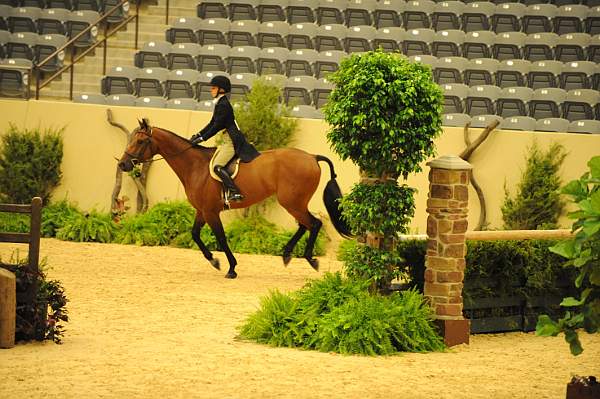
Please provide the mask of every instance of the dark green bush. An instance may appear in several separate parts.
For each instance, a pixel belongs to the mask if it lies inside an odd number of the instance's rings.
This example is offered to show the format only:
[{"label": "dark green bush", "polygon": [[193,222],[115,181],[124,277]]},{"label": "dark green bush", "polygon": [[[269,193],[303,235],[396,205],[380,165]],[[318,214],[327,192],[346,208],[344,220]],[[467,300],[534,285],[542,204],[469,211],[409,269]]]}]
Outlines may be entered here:
[{"label": "dark green bush", "polygon": [[557,228],[557,222],[563,212],[565,204],[560,195],[561,180],[559,172],[567,153],[562,145],[555,143],[544,153],[535,142],[530,148],[526,166],[513,198],[505,186],[505,197],[502,209],[502,213],[505,229],[516,230],[522,229],[526,230],[547,229]]},{"label": "dark green bush", "polygon": [[0,212],[0,232],[6,232],[25,233],[29,232],[30,226],[30,216],[27,214],[20,214],[4,212]]},{"label": "dark green bush", "polygon": [[406,269],[400,266],[404,263],[403,259],[397,256],[397,252],[392,252],[359,244],[354,246],[351,251],[344,251],[341,259],[345,264],[345,271],[347,276],[351,278],[363,279],[371,281],[375,287],[381,290],[385,290],[390,285],[391,281],[397,278],[401,278],[406,279],[408,275]]},{"label": "dark green bush", "polygon": [[48,203],[52,190],[59,184],[61,177],[61,172],[60,168],[63,155],[62,129],[56,130],[49,129],[43,132],[36,129],[32,130],[26,129],[21,130],[11,124],[7,133],[1,137],[2,147],[0,151],[0,198],[2,202],[25,204],[30,203],[33,197],[38,196],[42,198],[44,204]]},{"label": "dark green bush", "polygon": [[[519,241],[505,240],[497,241],[467,241],[467,251],[463,295],[470,298],[497,296],[533,296],[558,293],[560,289],[568,285],[572,278],[569,271],[563,268],[559,256],[550,252],[549,248],[557,243],[552,240],[523,240]],[[426,241],[420,240],[402,241],[397,244],[397,255],[405,260],[404,266],[409,270],[411,284],[422,291],[425,266]]]},{"label": "dark green bush", "polygon": [[323,279],[309,282],[303,289],[289,294],[284,294],[276,291],[261,299],[261,308],[249,317],[240,329],[241,338],[278,346],[298,347],[323,351],[332,351],[345,354],[388,355],[403,351],[420,352],[444,349],[443,341],[437,334],[431,322],[432,314],[421,295],[413,290],[389,296],[373,295],[368,290],[369,282],[357,279],[344,279],[340,273],[326,275]]},{"label": "dark green bush", "polygon": [[83,214],[77,207],[70,203],[65,198],[63,200],[46,204],[42,209],[42,213],[41,234],[45,237],[55,237],[58,230],[74,219],[82,216]]}]

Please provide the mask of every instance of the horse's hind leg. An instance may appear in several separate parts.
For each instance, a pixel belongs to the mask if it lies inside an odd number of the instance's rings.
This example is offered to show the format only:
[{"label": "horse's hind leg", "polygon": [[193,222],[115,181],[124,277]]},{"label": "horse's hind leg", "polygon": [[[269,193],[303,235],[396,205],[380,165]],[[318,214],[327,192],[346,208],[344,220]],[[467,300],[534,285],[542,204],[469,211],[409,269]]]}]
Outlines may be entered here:
[{"label": "horse's hind leg", "polygon": [[296,232],[291,238],[288,243],[284,246],[283,251],[283,256],[282,254],[284,265],[288,265],[291,259],[291,255],[297,243],[301,238],[307,230],[306,227],[301,224],[300,223],[298,229]]},{"label": "horse's hind leg", "polygon": [[212,266],[218,270],[220,270],[220,265],[218,259],[214,258],[211,252],[202,241],[200,236],[200,232],[205,223],[203,219],[197,214],[193,225],[191,234],[194,241],[196,243],[206,259],[210,262]]},{"label": "horse's hind leg", "polygon": [[212,230],[216,237],[217,241],[221,248],[225,253],[229,263],[229,269],[225,277],[231,279],[237,278],[237,274],[235,271],[235,266],[237,265],[237,261],[234,256],[227,243],[227,242],[223,226],[218,214],[213,217],[209,218],[207,221]]},{"label": "horse's hind leg", "polygon": [[317,237],[320,230],[322,226],[322,222],[311,214],[309,213],[312,223],[309,232],[309,237],[308,237],[304,253],[304,257],[315,270],[318,271],[319,263],[317,259],[313,257],[313,252]]}]

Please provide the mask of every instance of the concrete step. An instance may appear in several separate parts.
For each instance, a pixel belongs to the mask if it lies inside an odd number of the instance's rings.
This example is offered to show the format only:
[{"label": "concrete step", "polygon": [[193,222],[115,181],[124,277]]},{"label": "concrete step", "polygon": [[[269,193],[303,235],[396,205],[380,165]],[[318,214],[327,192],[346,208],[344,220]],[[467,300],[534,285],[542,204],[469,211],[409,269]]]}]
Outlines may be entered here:
[{"label": "concrete step", "polygon": [[[162,31],[154,31],[146,32],[140,31],[138,37],[138,44],[141,46],[143,43],[151,41],[164,40],[165,36],[164,30]],[[114,37],[120,41],[126,41],[132,43],[132,47],[135,40],[135,31],[128,31],[126,32],[120,32]]]},{"label": "concrete step", "polygon": [[[190,17],[197,16],[196,6],[176,6],[178,7],[171,6],[169,9],[169,16],[176,17]],[[148,15],[165,15],[165,8],[158,6],[149,6],[148,9]]]}]

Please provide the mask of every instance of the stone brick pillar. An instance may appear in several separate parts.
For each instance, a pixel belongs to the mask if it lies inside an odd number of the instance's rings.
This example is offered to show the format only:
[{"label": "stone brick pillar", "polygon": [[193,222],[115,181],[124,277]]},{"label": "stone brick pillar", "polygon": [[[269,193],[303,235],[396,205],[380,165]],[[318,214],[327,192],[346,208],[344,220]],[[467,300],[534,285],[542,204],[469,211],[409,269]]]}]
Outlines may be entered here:
[{"label": "stone brick pillar", "polygon": [[430,167],[429,180],[430,184],[427,205],[427,231],[428,239],[425,263],[425,277],[424,292],[435,312],[436,320],[447,346],[469,343],[470,322],[462,316],[463,305],[462,292],[464,275],[466,246],[465,233],[467,229],[469,175],[472,167],[469,163],[456,156],[445,155],[426,164]]}]

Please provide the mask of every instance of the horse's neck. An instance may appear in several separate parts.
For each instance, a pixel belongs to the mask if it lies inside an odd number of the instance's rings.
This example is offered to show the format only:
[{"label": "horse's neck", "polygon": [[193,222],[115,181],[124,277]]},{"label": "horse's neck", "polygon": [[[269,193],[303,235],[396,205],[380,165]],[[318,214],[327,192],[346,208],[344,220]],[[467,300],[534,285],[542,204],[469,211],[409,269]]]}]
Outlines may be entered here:
[{"label": "horse's neck", "polygon": [[154,134],[158,147],[158,154],[162,156],[170,166],[179,178],[182,183],[186,186],[190,177],[194,175],[206,173],[210,159],[210,155],[204,153],[193,148],[190,148],[190,144],[186,141],[181,139],[175,135],[158,129]]}]

